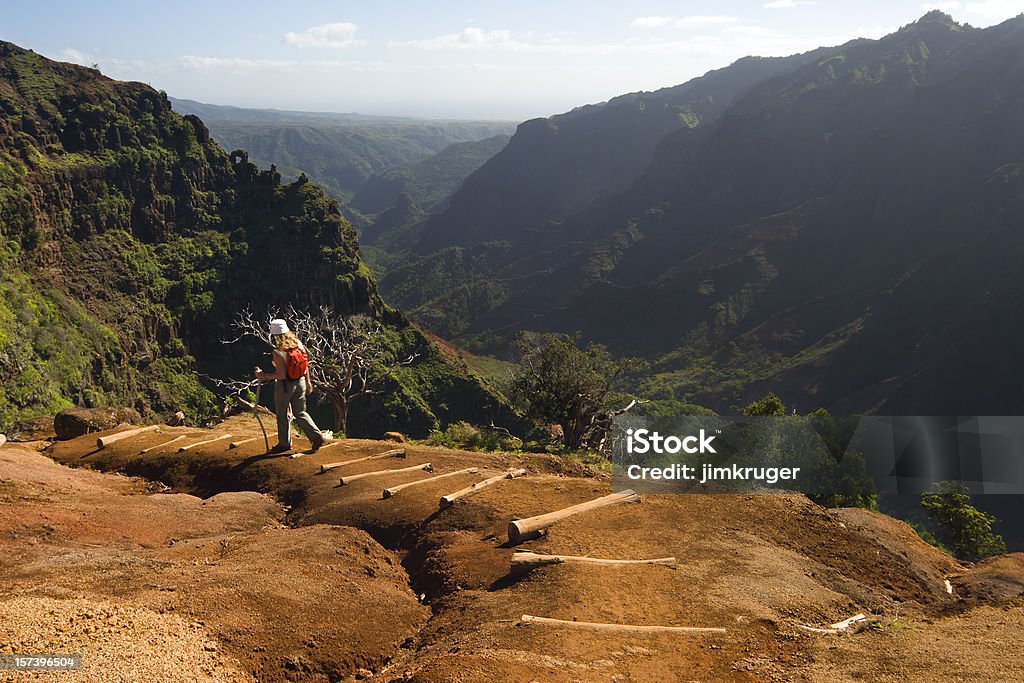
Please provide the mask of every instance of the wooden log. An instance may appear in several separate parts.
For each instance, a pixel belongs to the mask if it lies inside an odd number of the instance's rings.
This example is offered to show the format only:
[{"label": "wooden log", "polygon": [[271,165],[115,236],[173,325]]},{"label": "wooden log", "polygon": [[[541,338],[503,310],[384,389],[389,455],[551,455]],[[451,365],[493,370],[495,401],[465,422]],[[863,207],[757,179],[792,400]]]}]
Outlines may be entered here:
[{"label": "wooden log", "polygon": [[110,435],[97,438],[97,448],[102,449],[119,441],[145,433],[156,431],[160,429],[160,425],[152,425],[150,426],[130,429]]},{"label": "wooden log", "polygon": [[610,559],[602,559],[583,556],[555,555],[550,555],[527,551],[517,551],[512,555],[510,574],[515,575],[520,575],[542,566],[565,563],[578,563],[607,566],[642,565],[655,565],[666,566],[674,569],[676,565],[676,557],[670,557],[634,560]]},{"label": "wooden log", "polygon": [[139,454],[145,454],[153,450],[158,449],[176,442],[186,438],[186,435],[180,435],[160,444],[141,450]]},{"label": "wooden log", "polygon": [[377,459],[392,457],[406,458],[406,454],[405,449],[393,449],[377,454],[358,458],[346,461],[337,462],[322,464],[319,472],[323,473],[340,466],[367,461]]},{"label": "wooden log", "polygon": [[439,507],[442,509],[449,507],[457,500],[503,481],[526,475],[527,471],[524,469],[515,469],[473,484],[468,487],[444,496],[440,497]]},{"label": "wooden log", "polygon": [[850,626],[867,618],[865,614],[860,613],[845,620],[832,624],[827,628],[818,628],[807,625],[799,624],[797,626],[802,629],[809,632],[823,634],[839,634],[845,632]]},{"label": "wooden log", "polygon": [[389,488],[383,490],[383,498],[387,499],[393,496],[403,489],[414,486],[435,481],[441,479],[458,475],[467,474],[475,474],[479,472],[479,469],[475,467],[465,468],[465,469],[439,475],[420,480],[415,481]]},{"label": "wooden log", "polygon": [[384,470],[346,476],[340,479],[340,485],[344,486],[361,479],[385,475],[416,471],[421,470],[430,472],[434,470],[430,462],[423,464],[404,468]]},{"label": "wooden log", "polygon": [[844,630],[855,623],[866,619],[866,614],[860,613],[838,623],[831,624],[830,627],[839,630]]},{"label": "wooden log", "polygon": [[515,544],[536,536],[538,533],[557,522],[580,513],[624,502],[639,502],[640,498],[633,490],[626,490],[582,503],[557,511],[537,516],[511,521],[508,526],[508,534],[509,542]]},{"label": "wooden log", "polygon": [[263,439],[262,435],[249,438],[243,439],[239,441],[235,441],[229,444],[229,449],[235,449],[247,443],[258,440]]},{"label": "wooden log", "polygon": [[647,633],[725,633],[727,629],[719,627],[695,627],[673,626],[650,626],[587,622],[566,620],[533,616],[524,614],[521,618],[521,624],[533,624],[563,626],[598,631]]},{"label": "wooden log", "polygon": [[232,434],[225,434],[214,438],[198,442],[185,446],[180,447],[178,450],[179,453],[184,452],[196,447],[205,445],[226,439],[231,438]]},{"label": "wooden log", "polygon": [[7,442],[7,438],[5,434],[0,434],[0,446],[2,446]]}]

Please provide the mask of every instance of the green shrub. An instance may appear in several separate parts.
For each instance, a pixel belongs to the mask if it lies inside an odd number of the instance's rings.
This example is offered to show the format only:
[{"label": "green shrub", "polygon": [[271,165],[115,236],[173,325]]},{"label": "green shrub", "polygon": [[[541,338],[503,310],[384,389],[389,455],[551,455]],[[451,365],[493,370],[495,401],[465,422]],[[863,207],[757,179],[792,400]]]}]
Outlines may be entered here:
[{"label": "green shrub", "polygon": [[479,428],[462,421],[450,424],[444,431],[432,431],[424,443],[429,445],[455,449],[493,452],[494,451],[507,451],[516,452],[522,449],[523,443],[520,439],[490,427]]},{"label": "green shrub", "polygon": [[1007,549],[1004,539],[992,531],[993,525],[998,521],[995,517],[977,509],[971,504],[969,491],[961,482],[946,481],[936,483],[932,491],[922,495],[921,504],[939,525],[938,539],[950,547],[958,558],[975,561],[991,556],[1005,553]]}]

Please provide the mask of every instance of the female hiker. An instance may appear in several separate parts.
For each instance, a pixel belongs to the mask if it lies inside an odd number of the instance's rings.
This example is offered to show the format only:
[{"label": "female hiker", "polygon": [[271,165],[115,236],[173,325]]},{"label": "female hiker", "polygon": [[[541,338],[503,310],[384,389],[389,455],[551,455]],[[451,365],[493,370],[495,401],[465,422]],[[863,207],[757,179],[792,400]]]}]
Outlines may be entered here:
[{"label": "female hiker", "polygon": [[274,350],[272,355],[274,370],[271,374],[256,368],[256,378],[264,380],[276,380],[274,393],[278,430],[278,444],[269,452],[273,454],[286,453],[292,449],[289,409],[312,445],[313,453],[320,449],[327,441],[306,410],[307,395],[312,394],[314,388],[309,375],[308,356],[305,348],[283,319],[275,319],[270,322],[270,340]]}]

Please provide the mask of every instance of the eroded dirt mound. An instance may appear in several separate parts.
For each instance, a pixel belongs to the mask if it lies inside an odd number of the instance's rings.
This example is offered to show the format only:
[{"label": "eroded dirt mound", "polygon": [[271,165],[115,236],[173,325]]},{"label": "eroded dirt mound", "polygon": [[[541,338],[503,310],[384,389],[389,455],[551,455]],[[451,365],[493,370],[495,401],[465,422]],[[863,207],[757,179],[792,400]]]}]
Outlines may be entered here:
[{"label": "eroded dirt mound", "polygon": [[[180,491],[211,494],[247,489],[271,493],[291,507],[284,521],[297,530],[273,529],[291,538],[299,530],[358,528],[400,554],[409,584],[430,605],[431,615],[373,679],[385,681],[441,681],[864,680],[959,680],[977,658],[1000,658],[1007,671],[1022,670],[1024,657],[1017,649],[975,648],[958,631],[1010,638],[1024,611],[1004,594],[999,612],[964,601],[969,576],[1024,576],[1024,570],[1011,562],[982,564],[970,572],[920,539],[906,524],[865,510],[825,510],[798,494],[726,495],[644,495],[641,503],[603,508],[561,521],[542,536],[517,547],[547,553],[616,559],[676,556],[678,567],[564,564],[545,567],[518,578],[508,576],[512,553],[506,533],[509,520],[552,512],[609,494],[610,481],[546,456],[489,455],[404,444],[405,456],[366,460],[321,472],[322,466],[390,451],[395,443],[353,440],[296,459],[263,455],[262,436],[231,450],[226,440],[181,453],[167,440],[186,434],[186,443],[230,432],[232,441],[259,436],[253,420],[240,416],[206,434],[170,429],[99,450],[86,437],[53,446],[52,456],[66,463],[147,476]],[[600,632],[564,626],[519,624],[522,614],[572,621],[627,625],[721,627],[726,633],[670,633]],[[526,467],[528,477],[504,481],[439,510],[439,497],[515,467]],[[212,602],[229,575],[212,572],[196,576],[195,594]],[[869,618],[845,635],[812,634],[801,626],[824,627],[862,612]],[[348,618],[325,601],[315,616],[327,623]],[[412,482],[422,482],[385,499],[382,489]],[[938,656],[933,640],[956,650],[956,658]],[[380,626],[361,622],[351,632],[355,638]],[[385,471],[341,486],[341,477]],[[340,598],[360,591],[357,582],[334,594]],[[235,543],[237,557],[258,557],[260,550],[244,551]],[[358,556],[344,556],[343,567],[359,566]],[[479,471],[433,479],[471,466]],[[991,662],[978,661],[977,671],[991,670]],[[378,621],[391,622],[391,612],[379,612]],[[292,669],[300,680],[307,675],[302,666]],[[433,474],[414,468],[430,462]],[[951,595],[946,588],[947,577],[957,586]],[[316,542],[305,551],[316,558]]]},{"label": "eroded dirt mound", "polygon": [[[0,583],[3,587],[0,610],[16,623],[32,625],[38,600],[45,599],[56,623],[78,623],[83,602],[124,606],[139,618],[118,629],[117,642],[124,646],[154,638],[169,647],[180,639],[186,652],[194,631],[179,628],[179,621],[202,632],[203,643],[224,658],[223,673],[237,670],[262,680],[337,680],[362,668],[380,669],[401,643],[417,631],[428,613],[411,592],[398,560],[360,529],[318,525],[293,530],[279,523],[285,512],[272,498],[253,492],[224,493],[205,500],[184,494],[149,493],[147,483],[119,476],[65,468],[36,453],[8,446],[0,449]],[[101,657],[110,639],[97,630],[95,639],[70,628],[51,635],[48,644],[62,652],[82,652],[88,659]],[[26,643],[24,634],[6,633],[12,625],[0,622],[2,652],[18,652],[11,643]],[[166,633],[155,626],[164,615],[170,616]],[[212,667],[206,656],[196,666]]]},{"label": "eroded dirt mound", "polygon": [[966,604],[993,603],[997,604],[1015,601],[1024,600],[1024,553],[1014,553],[1008,555],[990,558],[979,563],[970,571],[952,578],[951,583],[958,594]]}]

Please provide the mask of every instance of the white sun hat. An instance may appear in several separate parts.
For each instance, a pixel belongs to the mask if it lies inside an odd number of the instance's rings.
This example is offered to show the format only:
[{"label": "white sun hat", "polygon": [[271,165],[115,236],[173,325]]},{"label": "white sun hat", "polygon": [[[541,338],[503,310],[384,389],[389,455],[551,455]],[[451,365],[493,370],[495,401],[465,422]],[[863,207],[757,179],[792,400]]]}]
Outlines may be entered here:
[{"label": "white sun hat", "polygon": [[285,320],[281,319],[275,319],[270,321],[269,331],[270,335],[282,335],[290,332],[289,328]]}]

